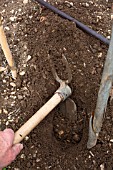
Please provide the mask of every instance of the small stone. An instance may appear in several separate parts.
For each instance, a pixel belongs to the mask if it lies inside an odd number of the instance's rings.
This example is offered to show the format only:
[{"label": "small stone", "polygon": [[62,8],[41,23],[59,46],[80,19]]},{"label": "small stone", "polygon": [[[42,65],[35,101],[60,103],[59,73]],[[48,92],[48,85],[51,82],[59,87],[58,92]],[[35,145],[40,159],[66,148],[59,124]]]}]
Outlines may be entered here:
[{"label": "small stone", "polygon": [[64,133],[63,129],[62,131],[61,129],[59,132],[59,135],[63,135]]},{"label": "small stone", "polygon": [[86,3],[86,7],[89,7],[89,5],[90,4]]},{"label": "small stone", "polygon": [[101,170],[104,170],[104,164],[101,164],[100,167]]},{"label": "small stone", "polygon": [[3,9],[2,12],[3,14],[5,11],[5,9]]},{"label": "small stone", "polygon": [[78,142],[76,143],[80,142],[80,136],[76,133],[73,137],[74,142]]},{"label": "small stone", "polygon": [[8,111],[5,109],[3,109],[3,112],[6,114],[8,114]]},{"label": "small stone", "polygon": [[15,87],[16,87],[16,85],[13,81],[12,83],[11,81],[10,86]]},{"label": "small stone", "polygon": [[18,95],[18,99],[21,100],[23,99],[23,96],[22,95]]},{"label": "small stone", "polygon": [[23,3],[26,4],[28,3],[28,0],[23,0]]},{"label": "small stone", "polygon": [[26,142],[29,138],[27,135],[25,138]]},{"label": "small stone", "polygon": [[11,119],[10,118],[9,122],[13,122],[15,120]]},{"label": "small stone", "polygon": [[36,162],[40,162],[40,159],[38,158],[37,157]]},{"label": "small stone", "polygon": [[109,141],[113,143],[113,139],[109,139],[111,140]]},{"label": "small stone", "polygon": [[6,80],[3,80],[3,83],[6,83]]},{"label": "small stone", "polygon": [[22,76],[25,75],[25,71],[21,71],[19,74]]},{"label": "small stone", "polygon": [[0,109],[0,115],[2,113],[2,109]]},{"label": "small stone", "polygon": [[25,158],[25,155],[24,154],[21,154],[20,158],[23,158],[21,159]]},{"label": "small stone", "polygon": [[9,31],[11,29],[7,26],[4,28]]},{"label": "small stone", "polygon": [[6,124],[6,126],[9,125],[9,121],[7,121]]},{"label": "small stone", "polygon": [[15,22],[16,17],[15,16],[13,17],[8,18],[13,22],[14,20]]},{"label": "small stone", "polygon": [[13,14],[14,14],[14,10],[13,8],[10,12]]},{"label": "small stone", "polygon": [[34,156],[33,157],[35,158],[36,157],[36,153],[32,155]]},{"label": "small stone", "polygon": [[83,63],[84,67],[86,67],[86,63]]},{"label": "small stone", "polygon": [[91,155],[89,155],[89,160],[91,157]]},{"label": "small stone", "polygon": [[112,37],[108,36],[106,37],[109,39]]},{"label": "small stone", "polygon": [[73,2],[65,1],[65,4],[66,2],[68,7],[73,7],[74,3],[73,5]]},{"label": "small stone", "polygon": [[98,58],[101,58],[102,57],[102,53],[101,52],[98,54]]},{"label": "small stone", "polygon": [[13,91],[12,90],[11,95],[13,95],[17,92]]},{"label": "small stone", "polygon": [[30,54],[29,56],[28,54],[26,61],[28,62],[31,58]]},{"label": "small stone", "polygon": [[20,8],[17,10],[20,12],[23,10]]}]

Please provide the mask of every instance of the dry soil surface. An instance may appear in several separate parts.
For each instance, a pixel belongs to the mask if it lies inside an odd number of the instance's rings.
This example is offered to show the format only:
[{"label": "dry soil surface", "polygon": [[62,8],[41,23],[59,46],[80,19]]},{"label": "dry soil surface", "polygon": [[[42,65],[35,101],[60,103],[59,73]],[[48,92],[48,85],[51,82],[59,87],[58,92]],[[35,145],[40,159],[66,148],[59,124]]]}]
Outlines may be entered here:
[{"label": "dry soil surface", "polygon": [[[24,0],[0,0],[0,11],[4,19],[4,27],[10,48],[16,63],[18,70],[18,77],[16,81],[12,80],[11,75],[9,70],[0,73],[0,129],[2,130],[8,127],[12,128],[15,131],[22,125],[42,106],[50,99],[59,86],[53,77],[48,59],[48,53],[55,64],[57,72],[61,78],[67,78],[64,65],[62,63],[61,59],[63,54],[67,58],[72,74],[73,79],[70,84],[72,91],[71,99],[73,99],[77,106],[77,110],[74,121],[72,121],[71,115],[66,116],[62,109],[62,103],[57,107],[23,140],[24,148],[17,158],[7,169],[16,170],[70,170],[113,170],[113,103],[109,101],[106,113],[102,130],[100,134],[99,139],[96,146],[89,151],[86,146],[88,137],[88,123],[90,115],[95,109],[99,87],[103,69],[104,62],[107,54],[108,47],[95,38],[76,28],[75,24],[66,20],[55,14],[48,9],[42,7],[34,1]],[[53,0],[48,1],[53,5],[77,19],[104,36],[110,38],[111,27],[110,12],[111,4],[106,0],[93,0],[89,1],[85,0]],[[0,66],[6,67],[7,65],[2,49],[0,47]]]}]

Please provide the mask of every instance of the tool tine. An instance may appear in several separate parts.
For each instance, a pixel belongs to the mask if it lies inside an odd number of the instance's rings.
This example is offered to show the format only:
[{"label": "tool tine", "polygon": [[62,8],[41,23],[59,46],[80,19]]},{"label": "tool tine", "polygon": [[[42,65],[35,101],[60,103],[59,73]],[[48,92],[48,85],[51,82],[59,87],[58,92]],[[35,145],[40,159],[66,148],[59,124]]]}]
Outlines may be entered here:
[{"label": "tool tine", "polygon": [[62,56],[62,60],[66,67],[66,68],[68,75],[68,79],[66,81],[67,85],[68,84],[71,82],[72,78],[71,70],[69,66],[68,62],[65,56],[64,55],[63,53]]},{"label": "tool tine", "polygon": [[57,74],[56,70],[52,61],[49,55],[48,54],[48,58],[50,63],[51,70],[54,78],[57,82],[61,83],[62,81]]}]

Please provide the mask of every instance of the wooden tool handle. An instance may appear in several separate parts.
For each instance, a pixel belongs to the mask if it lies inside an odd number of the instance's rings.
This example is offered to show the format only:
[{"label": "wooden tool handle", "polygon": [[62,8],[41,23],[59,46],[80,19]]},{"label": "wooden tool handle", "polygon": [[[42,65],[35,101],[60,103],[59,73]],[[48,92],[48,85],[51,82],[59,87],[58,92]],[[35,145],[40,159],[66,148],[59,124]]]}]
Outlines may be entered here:
[{"label": "wooden tool handle", "polygon": [[21,142],[24,138],[26,136],[42,121],[48,114],[50,112],[60,103],[62,99],[60,95],[57,93],[55,93],[51,99],[43,106],[28,120],[25,124],[21,127],[20,128],[17,132],[15,132],[14,144]]},{"label": "wooden tool handle", "polygon": [[4,31],[3,26],[1,21],[1,17],[0,19],[0,43],[5,56],[8,63],[10,67],[12,73],[12,77],[15,79],[17,77],[17,73],[15,65],[11,52],[9,48],[9,45],[8,45],[6,37]]}]

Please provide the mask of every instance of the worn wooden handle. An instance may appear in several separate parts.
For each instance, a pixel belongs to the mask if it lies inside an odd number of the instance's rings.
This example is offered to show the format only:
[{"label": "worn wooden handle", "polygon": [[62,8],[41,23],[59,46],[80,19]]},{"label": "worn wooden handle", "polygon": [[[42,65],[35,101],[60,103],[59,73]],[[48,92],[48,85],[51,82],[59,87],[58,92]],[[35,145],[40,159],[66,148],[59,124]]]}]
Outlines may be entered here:
[{"label": "worn wooden handle", "polygon": [[43,106],[28,120],[25,124],[21,127],[20,128],[17,132],[15,132],[14,144],[21,142],[25,137],[26,136],[42,121],[48,114],[50,112],[60,103],[62,99],[60,95],[57,93],[55,93],[51,99]]},{"label": "worn wooden handle", "polygon": [[[12,73],[12,77],[15,79],[17,77],[17,73],[15,65],[11,52],[9,48],[9,45],[8,45],[6,37],[4,31],[3,26],[1,21],[0,22],[0,43],[5,56],[8,63],[10,67]],[[0,19],[1,20],[1,18]]]}]

